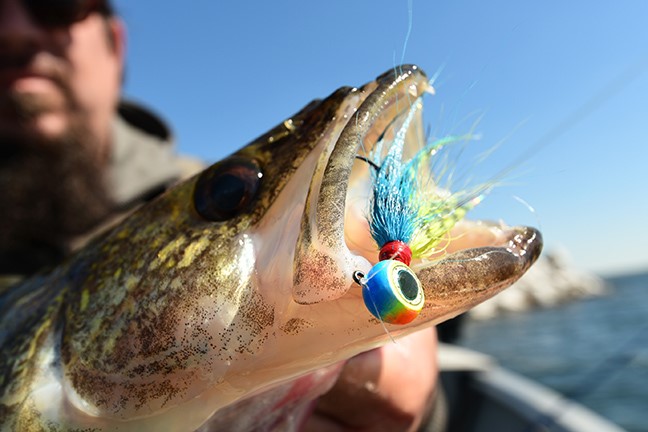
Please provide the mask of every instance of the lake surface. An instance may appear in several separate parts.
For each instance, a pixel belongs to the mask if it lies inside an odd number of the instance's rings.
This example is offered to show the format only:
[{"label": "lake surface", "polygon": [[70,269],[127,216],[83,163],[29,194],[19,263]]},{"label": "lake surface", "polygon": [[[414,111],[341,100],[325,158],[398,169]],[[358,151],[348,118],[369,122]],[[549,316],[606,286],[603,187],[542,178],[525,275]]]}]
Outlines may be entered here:
[{"label": "lake surface", "polygon": [[494,356],[503,366],[544,384],[579,402],[630,431],[637,432],[648,432],[648,273],[606,279],[613,291],[609,296],[586,299],[569,303],[557,308],[536,310],[523,313],[511,313],[486,321],[467,321],[460,344]]}]

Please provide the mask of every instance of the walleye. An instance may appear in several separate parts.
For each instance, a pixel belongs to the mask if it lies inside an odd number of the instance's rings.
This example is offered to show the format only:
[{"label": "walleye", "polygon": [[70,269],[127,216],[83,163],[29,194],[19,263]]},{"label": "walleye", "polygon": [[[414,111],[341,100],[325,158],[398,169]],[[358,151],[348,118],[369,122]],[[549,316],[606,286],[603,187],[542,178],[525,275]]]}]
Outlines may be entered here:
[{"label": "walleye", "polygon": [[[315,101],[244,148],[164,193],[49,273],[40,274],[2,293],[0,299],[0,395],[0,422],[5,430],[240,430],[277,425],[327,388],[340,361],[428,325],[433,325],[473,307],[516,281],[540,255],[542,236],[533,228],[464,223],[462,240],[474,245],[431,261],[416,259],[410,264],[424,291],[425,303],[418,318],[404,326],[381,323],[365,308],[360,287],[353,282],[354,271],[368,272],[377,259],[377,251],[364,245],[370,234],[365,220],[357,220],[359,200],[351,198],[368,178],[367,165],[355,157],[371,150],[380,137],[391,133],[415,100],[430,88],[427,77],[417,66],[406,65],[388,72],[360,88],[342,87],[325,99]],[[416,118],[408,128],[416,136],[421,127]],[[406,148],[421,144],[415,139],[404,144]]]}]

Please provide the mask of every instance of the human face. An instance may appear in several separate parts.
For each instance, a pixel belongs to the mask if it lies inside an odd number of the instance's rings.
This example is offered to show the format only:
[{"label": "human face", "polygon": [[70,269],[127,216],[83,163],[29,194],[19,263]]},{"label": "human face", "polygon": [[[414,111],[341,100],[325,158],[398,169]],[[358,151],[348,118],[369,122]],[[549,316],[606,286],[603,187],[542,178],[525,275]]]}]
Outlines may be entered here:
[{"label": "human face", "polygon": [[109,141],[110,126],[120,91],[123,62],[123,30],[120,22],[114,18],[106,18],[97,13],[92,13],[84,19],[66,26],[48,27],[39,24],[20,0],[0,0],[0,135],[15,138],[35,136],[39,138],[38,142],[56,141],[60,136],[65,135],[75,121],[83,121],[103,149],[104,155]]}]

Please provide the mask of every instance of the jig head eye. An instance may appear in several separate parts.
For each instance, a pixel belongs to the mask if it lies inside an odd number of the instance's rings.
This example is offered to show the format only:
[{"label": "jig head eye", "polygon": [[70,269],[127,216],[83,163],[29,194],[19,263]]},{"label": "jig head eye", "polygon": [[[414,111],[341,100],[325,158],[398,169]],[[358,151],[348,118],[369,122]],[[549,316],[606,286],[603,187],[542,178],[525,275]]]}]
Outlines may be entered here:
[{"label": "jig head eye", "polygon": [[396,260],[383,260],[374,265],[366,276],[359,278],[365,304],[368,309],[376,318],[391,324],[407,324],[416,318],[424,305],[424,294],[421,284],[414,272],[405,264]]}]

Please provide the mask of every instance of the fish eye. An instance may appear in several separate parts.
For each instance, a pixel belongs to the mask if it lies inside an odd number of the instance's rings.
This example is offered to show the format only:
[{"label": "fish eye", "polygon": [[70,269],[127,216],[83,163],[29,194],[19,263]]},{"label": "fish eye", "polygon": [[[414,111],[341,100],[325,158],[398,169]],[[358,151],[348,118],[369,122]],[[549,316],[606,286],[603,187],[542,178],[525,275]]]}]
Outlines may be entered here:
[{"label": "fish eye", "polygon": [[220,222],[228,220],[248,209],[255,198],[263,175],[260,166],[255,160],[235,156],[213,166],[202,173],[196,182],[193,199],[196,211],[204,218],[211,221]]}]

